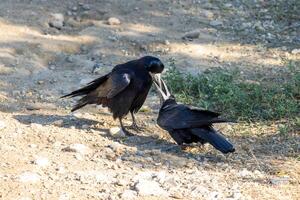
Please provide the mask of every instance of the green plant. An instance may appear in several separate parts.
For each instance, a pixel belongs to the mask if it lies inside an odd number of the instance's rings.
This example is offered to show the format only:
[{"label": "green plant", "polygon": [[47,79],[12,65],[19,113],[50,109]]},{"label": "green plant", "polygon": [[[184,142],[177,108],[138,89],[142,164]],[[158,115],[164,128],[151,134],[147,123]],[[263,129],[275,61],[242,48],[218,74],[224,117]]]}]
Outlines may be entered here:
[{"label": "green plant", "polygon": [[[212,69],[200,74],[194,75],[187,73],[180,72],[175,66],[175,63],[167,72],[164,78],[171,91],[179,101],[189,104],[193,104],[203,108],[218,111],[224,115],[232,119],[248,120],[274,120],[284,118],[293,118],[298,115],[300,109],[299,102],[300,92],[299,94],[300,82],[300,73],[296,66],[290,63],[286,74],[282,74],[282,77],[276,77],[280,82],[273,80],[258,81],[256,80],[247,80],[241,76],[239,70],[232,70],[217,68]],[[277,74],[276,76],[281,76],[281,74]]]}]

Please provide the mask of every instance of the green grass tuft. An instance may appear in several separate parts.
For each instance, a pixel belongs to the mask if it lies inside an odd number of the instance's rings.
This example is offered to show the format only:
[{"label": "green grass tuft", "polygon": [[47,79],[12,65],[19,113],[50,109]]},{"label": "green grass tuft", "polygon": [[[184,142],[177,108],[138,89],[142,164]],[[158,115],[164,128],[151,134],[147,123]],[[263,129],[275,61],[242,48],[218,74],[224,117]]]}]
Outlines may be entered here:
[{"label": "green grass tuft", "polygon": [[209,70],[197,75],[193,75],[181,72],[173,65],[167,72],[164,78],[171,91],[179,101],[188,104],[192,104],[204,108],[220,112],[231,119],[248,121],[259,120],[276,120],[285,118],[288,119],[294,119],[299,115],[300,105],[299,107],[300,89],[300,72],[295,63],[289,63],[287,69],[287,73],[278,73],[275,80],[264,80],[260,81],[254,80],[247,80],[242,77],[239,70],[232,70],[216,68]]}]

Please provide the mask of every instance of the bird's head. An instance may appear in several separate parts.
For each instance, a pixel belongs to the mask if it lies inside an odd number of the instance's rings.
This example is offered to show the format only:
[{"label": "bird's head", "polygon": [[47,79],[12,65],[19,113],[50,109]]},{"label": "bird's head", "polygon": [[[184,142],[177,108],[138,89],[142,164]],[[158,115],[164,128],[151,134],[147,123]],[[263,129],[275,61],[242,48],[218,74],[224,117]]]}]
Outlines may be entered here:
[{"label": "bird's head", "polygon": [[153,74],[157,74],[161,73],[164,69],[164,65],[163,64],[158,58],[150,56],[146,56],[139,59],[143,62],[144,66],[148,72],[152,73]]}]

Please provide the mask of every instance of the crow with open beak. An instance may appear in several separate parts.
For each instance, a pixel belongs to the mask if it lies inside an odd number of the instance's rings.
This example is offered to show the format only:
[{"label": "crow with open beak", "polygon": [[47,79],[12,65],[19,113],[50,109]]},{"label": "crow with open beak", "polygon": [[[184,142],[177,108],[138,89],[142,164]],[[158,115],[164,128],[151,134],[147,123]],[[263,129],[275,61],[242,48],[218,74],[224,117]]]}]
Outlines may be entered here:
[{"label": "crow with open beak", "polygon": [[158,125],[162,128],[168,132],[178,145],[188,144],[193,143],[202,143],[200,144],[208,143],[215,147],[218,150],[225,154],[227,153],[234,152],[235,150],[234,146],[222,135],[216,131],[213,127],[213,123],[218,123],[227,122],[227,120],[220,118],[220,114],[211,111],[199,109],[199,108],[182,104],[176,102],[175,97],[171,95],[165,83],[159,76],[154,76],[154,83],[156,87],[160,94],[161,98],[162,105],[160,109],[159,114],[157,121]]}]

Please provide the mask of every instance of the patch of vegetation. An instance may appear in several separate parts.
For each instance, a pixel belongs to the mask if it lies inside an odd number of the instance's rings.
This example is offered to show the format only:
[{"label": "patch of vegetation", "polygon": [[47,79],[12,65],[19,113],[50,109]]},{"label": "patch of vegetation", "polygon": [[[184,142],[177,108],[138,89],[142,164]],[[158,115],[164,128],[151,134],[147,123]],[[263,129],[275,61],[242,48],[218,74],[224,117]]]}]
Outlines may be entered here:
[{"label": "patch of vegetation", "polygon": [[239,70],[234,70],[215,68],[196,75],[181,72],[173,65],[167,72],[164,78],[171,91],[179,101],[188,104],[192,104],[207,109],[214,110],[231,119],[243,120],[247,121],[260,120],[296,119],[299,115],[300,105],[300,70],[296,63],[289,63],[285,73],[280,73],[276,74],[276,79],[248,80],[242,76]]}]

